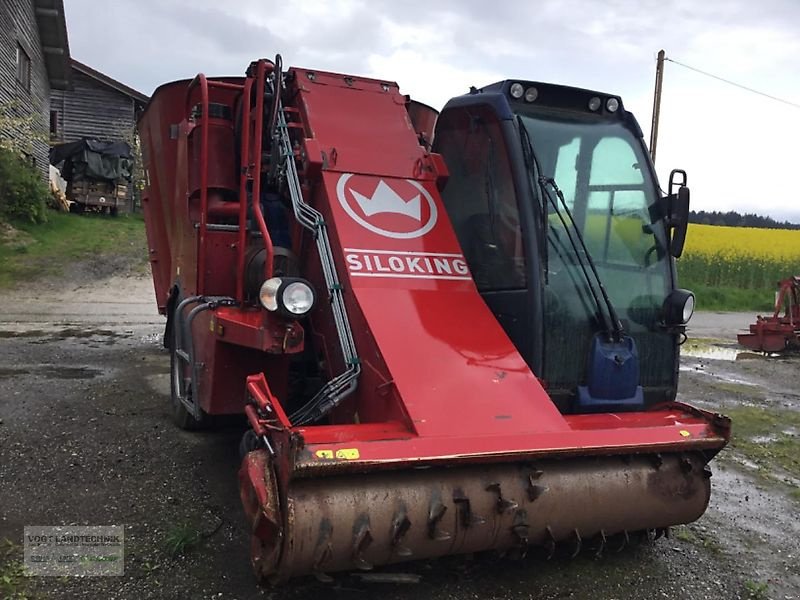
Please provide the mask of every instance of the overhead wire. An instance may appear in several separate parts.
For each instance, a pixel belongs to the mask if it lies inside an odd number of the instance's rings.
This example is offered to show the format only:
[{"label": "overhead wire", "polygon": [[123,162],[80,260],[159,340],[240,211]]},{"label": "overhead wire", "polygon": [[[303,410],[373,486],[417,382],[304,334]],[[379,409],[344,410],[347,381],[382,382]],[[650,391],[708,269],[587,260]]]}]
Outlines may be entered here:
[{"label": "overhead wire", "polygon": [[739,83],[689,65],[671,58],[665,56],[664,60],[698,73],[725,83],[744,90],[770,99],[798,109],[800,109],[800,103],[793,102]]}]

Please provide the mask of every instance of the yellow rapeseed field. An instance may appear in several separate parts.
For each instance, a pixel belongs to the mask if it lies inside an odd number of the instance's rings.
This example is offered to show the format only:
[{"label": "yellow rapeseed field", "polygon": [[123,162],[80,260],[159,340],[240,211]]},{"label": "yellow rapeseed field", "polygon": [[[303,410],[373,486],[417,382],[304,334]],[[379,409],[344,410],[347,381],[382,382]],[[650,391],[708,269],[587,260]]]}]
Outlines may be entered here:
[{"label": "yellow rapeseed field", "polygon": [[678,261],[678,270],[682,285],[694,284],[749,289],[773,289],[778,280],[791,275],[800,274],[800,230],[788,230],[732,227],[690,224],[684,254]]}]

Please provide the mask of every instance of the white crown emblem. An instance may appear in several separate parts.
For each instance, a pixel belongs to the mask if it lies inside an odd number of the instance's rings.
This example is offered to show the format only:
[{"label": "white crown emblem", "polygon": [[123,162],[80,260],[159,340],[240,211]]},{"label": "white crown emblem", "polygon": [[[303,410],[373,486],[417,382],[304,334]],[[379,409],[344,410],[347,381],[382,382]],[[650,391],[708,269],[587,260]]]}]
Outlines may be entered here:
[{"label": "white crown emblem", "polygon": [[369,198],[351,189],[353,196],[363,212],[368,218],[379,213],[392,213],[405,215],[421,222],[421,201],[419,193],[411,199],[406,201],[381,179],[371,198]]}]

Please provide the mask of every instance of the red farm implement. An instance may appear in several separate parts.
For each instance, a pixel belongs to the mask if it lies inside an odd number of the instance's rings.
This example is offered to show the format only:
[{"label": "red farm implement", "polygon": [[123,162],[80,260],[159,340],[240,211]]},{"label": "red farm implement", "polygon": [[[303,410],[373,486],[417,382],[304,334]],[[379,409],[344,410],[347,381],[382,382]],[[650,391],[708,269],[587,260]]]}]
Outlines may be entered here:
[{"label": "red farm implement", "polygon": [[800,349],[800,277],[794,276],[778,282],[773,315],[764,317],[759,314],[755,323],[749,326],[749,333],[738,334],[738,343],[757,352],[775,353],[787,350],[795,350]]},{"label": "red farm implement", "polygon": [[300,68],[284,71],[279,58],[252,62],[244,76],[170,82],[157,89],[139,123],[148,182],[143,201],[158,308],[167,318],[165,341],[171,352],[173,413],[179,426],[198,428],[214,415],[240,413],[247,417],[239,482],[256,573],[271,582],[306,574],[316,575],[452,554],[540,546],[550,553],[562,542],[575,554],[588,542],[595,551],[623,545],[634,532],[655,532],[699,518],[710,500],[709,461],[728,442],[728,419],[677,402],[678,343],[691,312],[691,293],[674,288],[674,257],[680,254],[689,189],[676,185],[662,198],[638,127],[617,96],[543,83],[504,81],[454,99],[439,113],[404,96],[393,82]]}]

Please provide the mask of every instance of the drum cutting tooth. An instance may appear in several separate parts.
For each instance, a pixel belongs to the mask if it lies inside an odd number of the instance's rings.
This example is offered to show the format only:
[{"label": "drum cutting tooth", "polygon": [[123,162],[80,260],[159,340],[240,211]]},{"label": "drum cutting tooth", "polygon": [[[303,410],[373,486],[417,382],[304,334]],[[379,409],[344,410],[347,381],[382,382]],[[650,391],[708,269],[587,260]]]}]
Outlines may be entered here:
[{"label": "drum cutting tooth", "polygon": [[431,502],[429,510],[428,521],[428,533],[430,538],[439,541],[446,541],[452,538],[451,534],[438,528],[438,526],[444,515],[447,509],[447,507],[443,504],[439,498],[434,497]]},{"label": "drum cutting tooth", "polygon": [[408,548],[400,544],[402,539],[411,527],[411,522],[405,511],[398,511],[393,517],[390,535],[391,544],[393,548],[393,552],[398,556],[407,558],[412,556],[413,552]]},{"label": "drum cutting tooth", "polygon": [[364,553],[368,546],[372,543],[373,539],[370,530],[369,519],[366,517],[359,520],[354,528],[353,547],[353,560],[355,567],[361,570],[371,570],[374,566],[364,558]]},{"label": "drum cutting tooth", "polygon": [[655,453],[657,454],[651,455],[651,459],[654,467],[656,470],[660,469],[663,464],[663,458],[661,454],[659,453]]},{"label": "drum cutting tooth", "polygon": [[515,513],[512,527],[512,531],[519,541],[520,559],[525,557],[529,543],[529,525],[527,521],[527,514],[525,510],[520,510]]},{"label": "drum cutting tooth", "polygon": [[469,499],[460,488],[453,491],[453,501],[458,511],[460,523],[465,527],[476,525],[486,524],[486,519],[474,514],[471,509],[471,504]]},{"label": "drum cutting tooth", "polygon": [[594,553],[595,558],[600,558],[605,548],[607,541],[607,539],[605,531],[601,529],[598,536],[599,539],[598,546]]},{"label": "drum cutting tooth", "polygon": [[550,526],[547,526],[545,530],[545,539],[543,543],[546,553],[546,559],[549,560],[554,556],[556,548],[556,541]]},{"label": "drum cutting tooth", "polygon": [[528,480],[527,493],[530,502],[534,502],[543,494],[548,491],[548,487],[536,483],[539,478],[543,475],[543,471],[537,470],[528,475]]},{"label": "drum cutting tooth", "polygon": [[508,510],[518,508],[518,503],[512,500],[503,498],[501,487],[500,483],[491,483],[484,489],[497,493],[497,500],[496,505],[498,514],[501,514]]},{"label": "drum cutting tooth", "polygon": [[581,550],[582,546],[582,539],[578,530],[574,529],[570,538],[571,543],[573,544],[572,549],[570,553],[570,558],[573,559],[577,557]]},{"label": "drum cutting tooth", "polygon": [[331,541],[332,533],[332,525],[328,519],[323,519],[320,524],[319,531],[319,535],[315,552],[313,568],[313,574],[315,578],[324,583],[330,583],[334,581],[333,578],[326,574],[323,569],[324,564],[332,557],[332,545]]},{"label": "drum cutting tooth", "polygon": [[691,473],[693,469],[693,465],[691,461],[688,456],[684,455],[680,458],[680,467],[683,473],[687,474]]},{"label": "drum cutting tooth", "polygon": [[629,544],[630,540],[629,535],[627,530],[622,530],[624,531],[619,534],[620,538],[620,543],[618,547],[614,548],[615,553],[621,552]]}]

